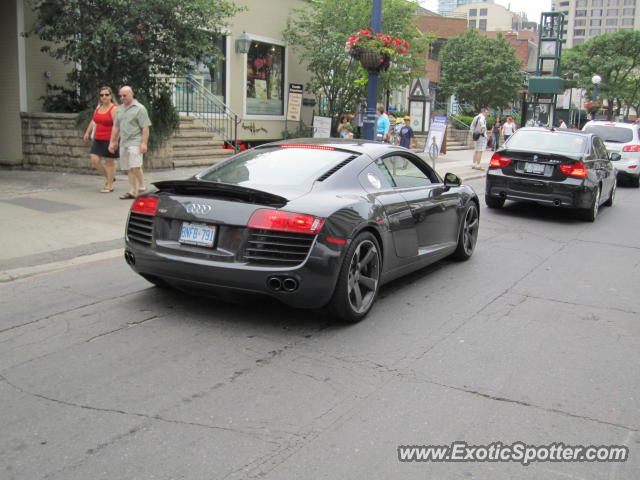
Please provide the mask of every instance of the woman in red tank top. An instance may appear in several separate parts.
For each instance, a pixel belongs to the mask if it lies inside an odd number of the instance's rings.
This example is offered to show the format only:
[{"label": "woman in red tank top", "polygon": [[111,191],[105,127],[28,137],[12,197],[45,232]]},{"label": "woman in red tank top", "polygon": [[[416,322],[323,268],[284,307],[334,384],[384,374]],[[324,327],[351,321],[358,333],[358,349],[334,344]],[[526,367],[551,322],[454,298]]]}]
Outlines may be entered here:
[{"label": "woman in red tank top", "polygon": [[88,141],[92,130],[94,131],[93,141],[90,152],[90,158],[92,165],[106,178],[104,188],[99,192],[104,193],[114,192],[113,184],[115,177],[115,158],[119,157],[118,152],[113,153],[109,152],[108,147],[111,135],[113,124],[116,116],[117,104],[114,102],[112,90],[108,87],[104,86],[99,89],[99,104],[95,111],[92,119],[87,128],[83,137],[84,141]]}]

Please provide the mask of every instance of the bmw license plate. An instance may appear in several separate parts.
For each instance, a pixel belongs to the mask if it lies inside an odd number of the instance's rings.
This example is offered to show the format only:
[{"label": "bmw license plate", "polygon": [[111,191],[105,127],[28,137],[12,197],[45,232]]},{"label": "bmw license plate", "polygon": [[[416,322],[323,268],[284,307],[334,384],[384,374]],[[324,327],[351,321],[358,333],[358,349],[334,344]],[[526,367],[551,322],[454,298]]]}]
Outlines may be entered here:
[{"label": "bmw license plate", "polygon": [[545,170],[545,166],[544,164],[540,164],[532,163],[527,162],[524,169],[525,173],[540,174],[544,174]]},{"label": "bmw license plate", "polygon": [[215,239],[216,227],[211,225],[190,223],[188,222],[183,222],[180,233],[179,242],[181,243],[207,247],[211,248]]}]

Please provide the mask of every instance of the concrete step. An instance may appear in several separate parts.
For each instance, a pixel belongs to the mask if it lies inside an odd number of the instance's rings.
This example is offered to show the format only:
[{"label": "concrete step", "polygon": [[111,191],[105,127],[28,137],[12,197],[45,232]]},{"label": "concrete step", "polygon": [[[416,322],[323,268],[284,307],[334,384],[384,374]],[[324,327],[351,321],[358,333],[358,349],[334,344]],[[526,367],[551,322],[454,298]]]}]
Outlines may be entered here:
[{"label": "concrete step", "polygon": [[203,139],[204,140],[210,140],[214,138],[213,135],[201,129],[202,130],[180,130],[173,135],[174,140],[178,139],[197,140]]},{"label": "concrete step", "polygon": [[200,157],[180,158],[182,159],[174,158],[172,163],[174,168],[186,167],[201,166],[207,166],[216,164],[221,162],[225,160],[228,156],[208,156],[204,157]]},{"label": "concrete step", "polygon": [[234,153],[234,151],[230,149],[224,149],[221,148],[217,149],[183,150],[173,150],[173,157],[176,158],[202,157],[206,157],[210,156],[215,157],[228,157]]},{"label": "concrete step", "polygon": [[181,149],[198,147],[202,147],[202,149],[211,148],[221,148],[224,142],[220,140],[215,140],[211,138],[174,138],[172,142],[174,149]]}]

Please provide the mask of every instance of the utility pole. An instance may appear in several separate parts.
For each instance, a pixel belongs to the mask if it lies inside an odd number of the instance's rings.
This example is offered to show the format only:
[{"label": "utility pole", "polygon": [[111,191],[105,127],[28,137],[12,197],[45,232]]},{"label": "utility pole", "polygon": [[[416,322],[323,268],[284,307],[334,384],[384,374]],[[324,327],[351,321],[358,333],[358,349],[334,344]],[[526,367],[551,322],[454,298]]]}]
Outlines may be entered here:
[{"label": "utility pole", "polygon": [[[364,138],[368,140],[374,140],[375,136],[376,109],[377,103],[377,97],[379,74],[378,70],[369,70],[368,74],[367,93],[367,104],[365,112],[364,127]],[[373,0],[373,4],[370,25],[371,30],[375,33],[380,33],[381,29],[382,13],[382,0]]]}]

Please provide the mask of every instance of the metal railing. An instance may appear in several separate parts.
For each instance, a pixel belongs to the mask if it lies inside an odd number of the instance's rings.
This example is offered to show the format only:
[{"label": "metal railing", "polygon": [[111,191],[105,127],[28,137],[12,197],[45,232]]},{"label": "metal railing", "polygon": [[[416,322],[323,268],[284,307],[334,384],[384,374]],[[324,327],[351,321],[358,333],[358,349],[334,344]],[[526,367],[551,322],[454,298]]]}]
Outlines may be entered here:
[{"label": "metal railing", "polygon": [[171,89],[173,104],[180,113],[195,117],[202,121],[206,130],[228,143],[237,149],[237,133],[240,117],[234,112],[209,90],[191,75],[183,77],[163,77],[163,83]]}]

